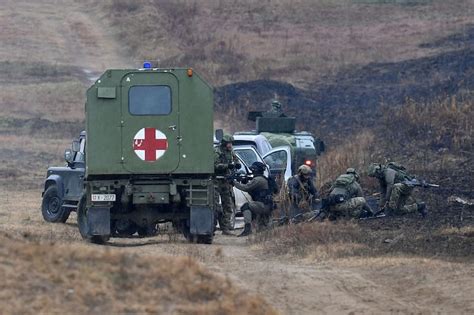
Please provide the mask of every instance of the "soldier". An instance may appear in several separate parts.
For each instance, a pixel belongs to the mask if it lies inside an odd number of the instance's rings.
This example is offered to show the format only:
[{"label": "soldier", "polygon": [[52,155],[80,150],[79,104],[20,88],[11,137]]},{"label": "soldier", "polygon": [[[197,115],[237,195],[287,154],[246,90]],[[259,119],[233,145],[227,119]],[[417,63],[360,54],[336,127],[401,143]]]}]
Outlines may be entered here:
[{"label": "soldier", "polygon": [[252,233],[251,223],[254,218],[258,224],[258,228],[267,225],[268,221],[273,209],[273,201],[272,196],[273,192],[270,188],[269,179],[264,176],[264,172],[266,168],[265,164],[258,162],[254,162],[250,168],[254,176],[249,182],[245,184],[235,181],[234,183],[235,187],[250,194],[253,200],[244,204],[241,208],[243,212],[245,226],[243,232],[238,236],[246,236]]},{"label": "soldier", "polygon": [[406,183],[414,178],[408,174],[407,174],[404,167],[393,162],[391,162],[384,166],[373,162],[368,168],[368,176],[377,178],[379,182],[381,190],[381,195],[380,206],[388,214],[404,214],[418,211],[424,218],[427,214],[425,203],[419,203],[413,202],[407,205],[407,202],[410,198],[414,187]]},{"label": "soldier", "polygon": [[336,218],[340,216],[344,216],[354,218],[360,218],[373,216],[373,211],[367,203],[366,199],[364,197],[362,189],[359,183],[359,176],[354,168],[348,168],[345,174],[340,175],[332,185],[329,195],[329,218]]},{"label": "soldier", "polygon": [[291,202],[290,213],[290,218],[296,221],[300,218],[302,218],[303,213],[310,211],[312,202],[317,195],[317,192],[311,177],[312,171],[310,167],[306,165],[301,165],[298,169],[298,173],[290,178],[288,182],[289,197]]},{"label": "soldier", "polygon": [[271,108],[263,114],[265,118],[266,117],[271,117],[275,118],[280,117],[285,117],[285,115],[282,110],[282,106],[280,102],[276,100],[273,100],[271,103]]},{"label": "soldier", "polygon": [[[215,148],[215,160],[214,164],[216,177],[215,182],[215,186],[216,196],[221,196],[220,197],[222,209],[217,215],[222,234],[227,235],[233,235],[230,233],[231,225],[230,220],[232,213],[232,187],[227,178],[231,174],[232,170],[242,168],[237,157],[233,151],[232,144],[234,140],[231,135],[224,135],[219,146]],[[216,197],[216,209],[220,209],[217,203],[218,198]]]}]

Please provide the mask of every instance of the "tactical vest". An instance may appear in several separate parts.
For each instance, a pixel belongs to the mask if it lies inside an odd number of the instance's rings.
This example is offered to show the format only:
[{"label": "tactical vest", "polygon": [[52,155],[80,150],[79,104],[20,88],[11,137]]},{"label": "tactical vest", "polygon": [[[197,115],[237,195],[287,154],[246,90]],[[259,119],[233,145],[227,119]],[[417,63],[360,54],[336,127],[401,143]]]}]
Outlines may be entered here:
[{"label": "tactical vest", "polygon": [[[216,162],[219,164],[229,164],[233,162],[233,156],[232,151],[225,150],[220,147],[216,147],[215,150],[216,154],[218,155],[217,160]],[[225,175],[230,172],[227,170],[228,171],[220,172],[216,172],[216,175]]]},{"label": "tactical vest", "polygon": [[269,179],[264,176],[257,176],[265,179],[267,183],[267,189],[262,189],[256,190],[249,192],[250,196],[251,196],[253,201],[256,201],[264,203],[264,204],[269,205],[273,204],[273,199],[272,197],[273,193],[269,186]]}]

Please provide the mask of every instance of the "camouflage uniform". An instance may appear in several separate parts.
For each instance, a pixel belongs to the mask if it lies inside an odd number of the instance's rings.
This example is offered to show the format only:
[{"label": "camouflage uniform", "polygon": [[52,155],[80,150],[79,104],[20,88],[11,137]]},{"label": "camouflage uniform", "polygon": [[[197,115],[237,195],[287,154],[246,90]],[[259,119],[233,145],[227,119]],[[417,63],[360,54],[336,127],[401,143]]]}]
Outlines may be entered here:
[{"label": "camouflage uniform", "polygon": [[339,176],[334,183],[328,196],[333,199],[337,196],[341,196],[344,200],[343,202],[334,204],[329,207],[331,216],[345,216],[359,219],[365,210],[366,215],[373,215],[373,212],[364,197],[362,189],[360,185],[357,181],[356,175],[347,173]]},{"label": "camouflage uniform", "polygon": [[380,206],[385,208],[388,212],[392,212],[394,214],[404,214],[419,211],[419,205],[410,197],[414,187],[403,183],[407,180],[411,180],[410,176],[387,166],[379,166],[371,165],[369,168],[369,176],[376,177],[379,182],[381,190],[381,195]]},{"label": "camouflage uniform", "polygon": [[246,184],[241,183],[237,182],[234,183],[235,187],[250,194],[252,198],[252,200],[243,205],[242,208],[244,219],[244,224],[249,224],[252,222],[252,218],[256,220],[258,228],[268,225],[269,218],[271,213],[273,209],[273,205],[270,198],[264,198],[269,194],[269,188],[268,181],[265,177],[261,176],[257,176],[250,181]]},{"label": "camouflage uniform", "polygon": [[239,164],[239,161],[233,150],[229,150],[221,145],[215,148],[215,175],[222,178],[215,178],[215,186],[216,196],[220,196],[221,204],[220,208],[218,204],[218,198],[215,198],[216,202],[217,215],[220,227],[222,231],[229,231],[231,227],[230,219],[232,214],[232,186],[225,177],[231,175],[231,171],[229,168],[229,164]]},{"label": "camouflage uniform", "polygon": [[285,117],[285,115],[284,115],[281,107],[281,103],[278,101],[274,100],[271,104],[271,109],[270,109],[264,113],[263,114],[264,117],[270,117],[274,118],[281,117]]},{"label": "camouflage uniform", "polygon": [[297,216],[312,210],[311,205],[313,198],[317,196],[317,192],[311,177],[306,178],[300,174],[296,174],[288,180],[288,185],[289,195],[291,202],[290,215],[291,220]]}]

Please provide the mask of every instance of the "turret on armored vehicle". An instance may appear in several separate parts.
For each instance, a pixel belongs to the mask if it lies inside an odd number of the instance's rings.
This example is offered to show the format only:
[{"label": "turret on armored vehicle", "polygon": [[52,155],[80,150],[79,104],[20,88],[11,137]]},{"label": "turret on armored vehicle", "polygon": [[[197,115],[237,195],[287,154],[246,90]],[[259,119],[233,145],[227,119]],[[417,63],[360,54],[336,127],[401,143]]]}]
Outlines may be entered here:
[{"label": "turret on armored vehicle", "polygon": [[[104,242],[112,236],[128,236],[137,232],[141,235],[153,234],[158,223],[170,222],[190,240],[205,243],[212,243],[214,228],[214,189],[212,179],[214,173],[213,128],[213,89],[192,69],[149,69],[108,70],[87,90],[86,113],[86,131],[84,183],[77,206],[78,225],[81,235],[92,242]],[[48,171],[48,180],[59,188],[65,184],[49,179],[53,174]],[[58,200],[64,205],[65,200]]]}]

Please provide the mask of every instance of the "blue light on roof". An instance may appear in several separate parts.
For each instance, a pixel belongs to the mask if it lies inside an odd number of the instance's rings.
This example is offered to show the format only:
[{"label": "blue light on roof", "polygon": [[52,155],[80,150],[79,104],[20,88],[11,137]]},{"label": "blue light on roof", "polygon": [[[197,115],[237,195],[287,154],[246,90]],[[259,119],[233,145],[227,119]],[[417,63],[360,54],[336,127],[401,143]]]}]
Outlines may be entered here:
[{"label": "blue light on roof", "polygon": [[152,64],[150,62],[146,61],[145,61],[143,65],[143,68],[146,69],[150,69],[152,68]]}]

